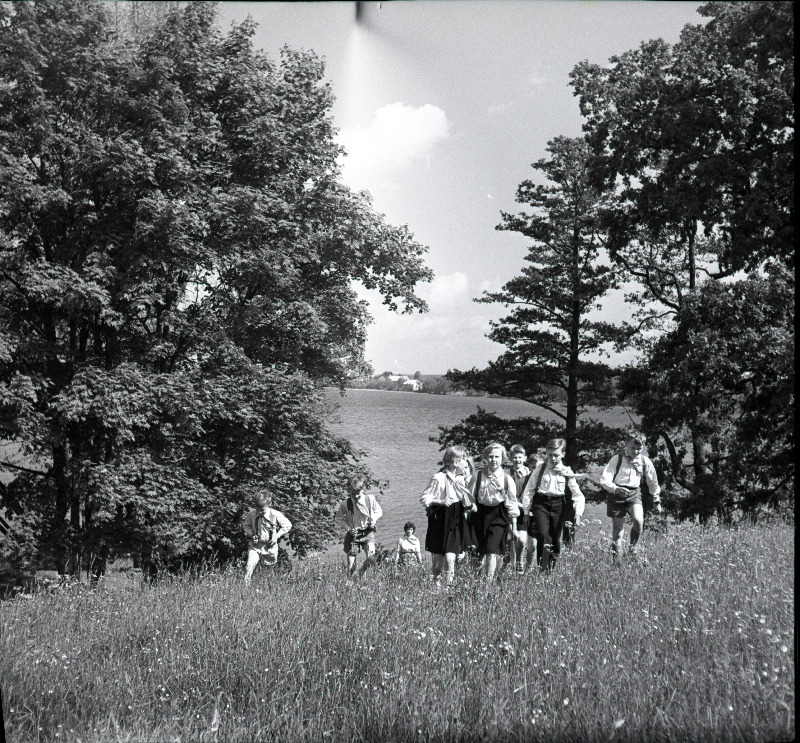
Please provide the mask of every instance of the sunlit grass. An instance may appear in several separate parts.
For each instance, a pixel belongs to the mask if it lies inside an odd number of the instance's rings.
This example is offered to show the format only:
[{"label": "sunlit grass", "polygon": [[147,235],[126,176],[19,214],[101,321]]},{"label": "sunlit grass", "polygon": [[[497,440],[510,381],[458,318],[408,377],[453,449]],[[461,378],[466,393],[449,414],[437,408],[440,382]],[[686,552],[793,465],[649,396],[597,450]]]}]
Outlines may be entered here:
[{"label": "sunlit grass", "polygon": [[794,728],[793,527],[776,525],[731,530],[672,525],[665,534],[645,534],[647,565],[631,561],[613,566],[604,537],[586,530],[549,577],[503,575],[489,587],[461,566],[454,589],[442,591],[416,570],[400,573],[383,566],[355,583],[330,566],[296,568],[288,577],[259,572],[248,591],[237,572],[167,580],[149,587],[131,579],[92,592],[80,586],[0,604],[0,662],[6,730],[11,740],[152,741],[408,741],[561,740],[590,741],[759,741],[792,739]]}]

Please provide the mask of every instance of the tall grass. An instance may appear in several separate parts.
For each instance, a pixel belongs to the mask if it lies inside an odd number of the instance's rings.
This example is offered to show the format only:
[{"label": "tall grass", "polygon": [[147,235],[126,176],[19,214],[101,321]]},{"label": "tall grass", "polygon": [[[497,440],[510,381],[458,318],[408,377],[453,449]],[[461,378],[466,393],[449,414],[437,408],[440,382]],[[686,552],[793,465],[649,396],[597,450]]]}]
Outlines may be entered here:
[{"label": "tall grass", "polygon": [[10,740],[151,741],[654,741],[791,740],[794,731],[793,528],[781,524],[725,530],[682,525],[661,534],[646,533],[648,565],[630,561],[613,566],[603,536],[583,534],[550,576],[502,574],[494,585],[486,585],[463,566],[451,591],[440,590],[419,571],[396,572],[387,565],[353,582],[333,567],[303,567],[286,576],[259,572],[247,591],[238,572],[170,579],[149,587],[133,580],[92,591],[78,587],[1,604],[0,666],[6,727]]}]

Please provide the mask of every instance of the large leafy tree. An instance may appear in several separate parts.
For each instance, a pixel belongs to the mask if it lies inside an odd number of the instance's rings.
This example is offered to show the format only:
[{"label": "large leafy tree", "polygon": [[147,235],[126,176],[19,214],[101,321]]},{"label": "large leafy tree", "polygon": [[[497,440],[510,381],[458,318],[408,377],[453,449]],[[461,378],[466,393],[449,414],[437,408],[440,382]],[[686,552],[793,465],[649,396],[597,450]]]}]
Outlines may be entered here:
[{"label": "large leafy tree", "polygon": [[322,384],[343,384],[364,367],[363,346],[368,314],[350,286],[354,279],[380,291],[391,308],[425,309],[413,286],[431,275],[421,260],[424,252],[405,228],[391,227],[371,207],[368,195],[352,193],[338,182],[330,90],[316,56],[284,49],[279,64],[253,49],[250,21],[223,34],[216,28],[213,4],[191,2],[136,33],[119,33],[119,19],[104,3],[80,2],[14,2],[0,7],[0,438],[18,443],[26,457],[4,499],[20,515],[13,548],[33,560],[45,554],[62,569],[121,550],[153,549],[181,559],[237,553],[242,509],[256,487],[267,483],[295,526],[289,541],[302,554],[328,537],[328,516],[353,452],[325,430]]},{"label": "large leafy tree", "polygon": [[[754,513],[756,502],[774,503],[793,486],[793,467],[784,468],[787,479],[766,473],[763,457],[752,450],[742,459],[736,459],[755,431],[767,432],[774,412],[768,399],[787,400],[786,381],[793,379],[793,304],[786,299],[794,292],[794,103],[793,3],[787,2],[710,3],[699,8],[707,24],[686,26],[676,46],[654,40],[612,59],[605,68],[585,61],[571,75],[586,121],[586,135],[592,147],[592,182],[615,189],[602,221],[612,257],[641,287],[629,296],[640,308],[642,326],[660,327],[666,337],[642,336],[643,361],[626,383],[650,433],[659,441],[683,494],[677,505],[679,513],[708,515],[718,508],[728,513],[745,505]],[[790,420],[777,424],[775,435],[766,436],[781,463],[793,448],[793,416],[789,407]],[[777,375],[756,374],[757,360],[777,358]],[[752,303],[781,303],[777,314]],[[760,378],[758,395],[746,380]],[[733,327],[742,332],[734,344],[731,334]],[[769,337],[777,346],[763,345]]]},{"label": "large leafy tree", "polygon": [[[499,229],[517,232],[531,241],[524,269],[498,292],[486,294],[477,301],[502,303],[513,311],[494,325],[488,336],[509,349],[484,369],[450,370],[447,377],[457,385],[526,400],[551,413],[559,423],[537,417],[524,420],[529,445],[557,432],[567,438],[566,462],[572,466],[585,465],[588,459],[603,455],[619,436],[598,420],[578,420],[588,405],[610,405],[615,401],[610,369],[600,360],[612,344],[624,342],[624,330],[593,315],[606,293],[618,285],[614,270],[602,258],[603,250],[599,220],[602,196],[588,181],[588,146],[583,139],[559,137],[548,143],[549,158],[538,161],[531,166],[545,177],[546,184],[525,180],[518,188],[517,201],[529,209],[517,214],[504,213]],[[508,423],[481,412],[465,422],[475,436],[484,428],[486,435],[501,434]],[[439,442],[446,444],[466,430],[444,429]]]}]

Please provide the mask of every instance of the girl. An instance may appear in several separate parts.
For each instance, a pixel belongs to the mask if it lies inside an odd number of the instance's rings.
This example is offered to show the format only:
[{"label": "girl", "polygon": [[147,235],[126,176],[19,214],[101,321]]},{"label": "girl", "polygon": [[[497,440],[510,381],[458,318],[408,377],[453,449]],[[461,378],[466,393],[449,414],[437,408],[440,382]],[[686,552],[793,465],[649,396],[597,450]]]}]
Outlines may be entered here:
[{"label": "girl", "polygon": [[536,539],[536,551],[537,561],[542,571],[551,571],[560,553],[562,533],[567,513],[566,504],[566,488],[569,488],[575,511],[575,525],[579,526],[585,505],[585,499],[576,482],[577,475],[568,467],[561,463],[566,450],[566,441],[562,439],[551,439],[547,444],[545,461],[539,464],[532,473],[522,496],[523,509],[530,514],[528,534]]},{"label": "girl", "polygon": [[472,499],[475,504],[473,518],[479,553],[483,558],[484,573],[488,582],[494,578],[497,562],[497,556],[503,554],[505,534],[509,528],[514,539],[518,539],[517,522],[519,512],[514,481],[502,468],[502,464],[506,457],[506,451],[503,445],[493,442],[484,449],[482,457],[486,466],[474,474],[470,481],[469,488]]},{"label": "girl", "polygon": [[414,535],[415,529],[414,523],[409,521],[404,526],[404,536],[398,540],[395,558],[395,564],[410,565],[415,561],[422,565],[422,559],[419,539]]},{"label": "girl", "polygon": [[432,573],[434,578],[439,580],[444,566],[448,586],[454,581],[455,557],[463,551],[465,527],[465,505],[468,509],[472,504],[463,473],[466,460],[466,450],[460,446],[453,446],[446,449],[443,458],[444,468],[434,476],[420,498],[428,517],[428,527],[426,536],[425,549],[432,553]]}]

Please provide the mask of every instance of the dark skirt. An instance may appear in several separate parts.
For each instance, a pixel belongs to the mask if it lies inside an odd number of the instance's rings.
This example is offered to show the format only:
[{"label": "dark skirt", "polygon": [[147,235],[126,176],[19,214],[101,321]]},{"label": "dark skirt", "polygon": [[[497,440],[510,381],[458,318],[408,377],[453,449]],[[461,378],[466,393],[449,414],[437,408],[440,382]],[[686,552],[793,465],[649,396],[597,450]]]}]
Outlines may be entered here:
[{"label": "dark skirt", "polygon": [[477,548],[480,555],[490,554],[503,555],[505,548],[505,537],[510,523],[505,505],[503,502],[494,506],[488,506],[478,503],[477,510],[472,515],[474,530],[477,542]]},{"label": "dark skirt", "polygon": [[454,553],[459,554],[464,550],[464,535],[465,523],[463,505],[460,501],[447,506],[434,504],[428,507],[428,524],[425,542],[426,551],[436,554]]}]

